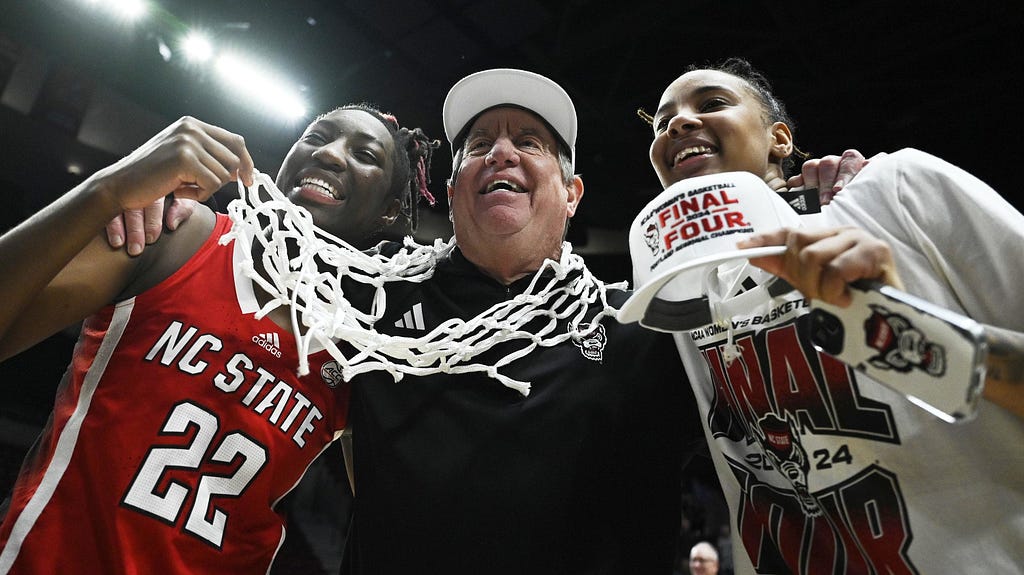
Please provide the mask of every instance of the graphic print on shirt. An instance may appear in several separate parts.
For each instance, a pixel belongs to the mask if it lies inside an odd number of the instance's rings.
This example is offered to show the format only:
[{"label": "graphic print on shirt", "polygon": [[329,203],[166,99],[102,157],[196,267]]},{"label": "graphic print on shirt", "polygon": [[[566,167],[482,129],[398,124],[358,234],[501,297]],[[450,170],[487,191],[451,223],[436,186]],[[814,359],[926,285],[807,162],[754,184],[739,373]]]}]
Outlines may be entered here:
[{"label": "graphic print on shirt", "polygon": [[[206,401],[186,399],[171,408],[122,498],[122,505],[181,529],[216,548],[221,548],[229,518],[227,513],[217,505],[218,500],[240,497],[267,465],[270,448],[240,429],[222,429],[221,421],[238,421],[218,413],[218,405],[200,405]],[[227,356],[223,339],[210,333],[201,333],[200,328],[172,320],[143,359],[192,376],[208,375],[208,383],[225,394],[234,395],[243,406],[257,414],[297,449],[305,448],[308,437],[324,425],[322,410],[300,391],[272,372],[283,369],[272,350],[281,344],[275,332],[252,338],[253,347]],[[274,365],[268,367],[252,356],[274,357]],[[326,384],[330,386],[326,373],[321,369]]]},{"label": "graphic print on shirt", "polygon": [[690,332],[714,381],[707,423],[738,483],[741,499],[735,525],[759,574],[793,571],[803,574],[918,573],[907,555],[912,536],[897,477],[872,458],[858,456],[857,446],[866,441],[900,444],[891,408],[860,393],[853,369],[810,345],[807,300],[778,298],[757,314],[733,318],[732,327],[711,325]]},{"label": "graphic print on shirt", "polygon": [[596,327],[590,334],[585,333],[591,329],[592,323],[579,323],[578,333],[572,331],[572,325],[568,326],[568,329],[572,335],[571,338],[574,344],[579,347],[584,357],[593,361],[602,362],[603,358],[603,351],[607,342],[607,337],[605,328],[603,324],[598,323]]}]

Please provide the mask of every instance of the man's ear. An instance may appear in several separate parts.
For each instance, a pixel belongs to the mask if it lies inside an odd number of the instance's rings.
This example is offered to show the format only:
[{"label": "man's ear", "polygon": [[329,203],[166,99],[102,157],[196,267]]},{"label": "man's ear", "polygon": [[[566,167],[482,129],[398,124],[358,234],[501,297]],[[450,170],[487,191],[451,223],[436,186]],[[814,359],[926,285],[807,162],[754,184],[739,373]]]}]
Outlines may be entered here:
[{"label": "man's ear", "polygon": [[447,192],[449,211],[449,221],[454,222],[453,211],[453,201],[454,189],[453,184],[450,178],[447,183]]},{"label": "man's ear", "polygon": [[574,176],[572,181],[566,186],[567,192],[567,217],[573,217],[582,198],[584,193],[584,186],[582,180],[579,176]]},{"label": "man's ear", "polygon": [[777,163],[790,156],[794,150],[793,136],[790,127],[783,122],[774,122],[769,130],[770,142],[770,159]]}]

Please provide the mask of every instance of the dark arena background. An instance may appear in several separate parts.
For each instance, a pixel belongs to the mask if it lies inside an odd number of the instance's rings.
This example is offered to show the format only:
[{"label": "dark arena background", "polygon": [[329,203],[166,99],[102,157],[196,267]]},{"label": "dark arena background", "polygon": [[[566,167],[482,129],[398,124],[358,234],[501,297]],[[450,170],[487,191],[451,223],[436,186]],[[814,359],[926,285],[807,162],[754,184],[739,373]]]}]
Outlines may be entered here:
[{"label": "dark arena background", "polygon": [[[662,2],[442,0],[148,1],[134,17],[125,11],[132,3],[77,0],[3,1],[0,33],[0,231],[12,227],[102,167],[122,157],[179,116],[191,115],[244,135],[259,170],[273,175],[292,141],[314,115],[351,101],[370,101],[442,141],[441,106],[449,86],[468,73],[491,67],[519,67],[545,74],[562,84],[576,101],[580,123],[577,168],[587,185],[585,198],[569,236],[599,277],[607,281],[629,279],[626,233],[633,215],[661,189],[646,157],[651,130],[636,116],[637,107],[653,111],[663,88],[689,64],[741,55],[765,72],[797,121],[797,145],[815,156],[856,148],[866,155],[912,146],[933,153],[975,174],[1020,208],[1021,88],[1022,8],[1011,3],[976,4],[879,0],[837,4],[778,2]],[[0,492],[7,494],[23,456],[47,418],[78,330],[74,326],[0,365]],[[328,463],[317,467],[290,503],[295,521],[274,573],[335,573],[344,534],[347,484],[334,452]],[[709,461],[701,461],[681,492],[685,504],[679,548],[683,557],[696,540],[727,541],[728,521]],[[449,235],[443,185],[450,168],[450,152],[444,145],[434,159],[431,187],[440,204],[426,212],[419,234],[422,239]],[[190,60],[183,39],[192,31],[205,33],[213,59]],[[215,56],[232,53],[258,72],[223,76]],[[257,97],[271,92],[255,83],[263,76],[278,93],[270,102],[293,104],[282,110]],[[689,572],[684,559],[678,573]]]}]

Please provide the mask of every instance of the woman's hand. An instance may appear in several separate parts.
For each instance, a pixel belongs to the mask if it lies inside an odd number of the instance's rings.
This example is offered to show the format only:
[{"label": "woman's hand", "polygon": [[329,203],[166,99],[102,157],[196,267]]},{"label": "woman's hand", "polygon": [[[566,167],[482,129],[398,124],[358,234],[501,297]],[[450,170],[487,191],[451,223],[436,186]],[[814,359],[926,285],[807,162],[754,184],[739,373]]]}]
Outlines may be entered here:
[{"label": "woman's hand", "polygon": [[[136,255],[141,252],[145,243],[151,243],[158,238],[165,221],[171,230],[191,215],[196,202],[205,200],[227,183],[241,178],[246,185],[251,185],[254,167],[252,159],[241,136],[190,117],[183,117],[162,131],[122,160],[98,173],[94,177],[102,190],[121,206],[123,213],[107,224],[107,241],[115,248],[127,245],[129,254]],[[173,201],[165,207],[164,197],[170,194],[174,195]]]},{"label": "woman's hand", "polygon": [[786,280],[807,297],[844,307],[850,303],[849,283],[863,279],[878,280],[902,290],[902,283],[897,273],[891,250],[888,244],[858,228],[848,226],[844,227],[809,229],[794,229],[786,228],[757,234],[737,244],[740,249],[784,244],[788,248],[783,254],[750,259],[751,263]]}]

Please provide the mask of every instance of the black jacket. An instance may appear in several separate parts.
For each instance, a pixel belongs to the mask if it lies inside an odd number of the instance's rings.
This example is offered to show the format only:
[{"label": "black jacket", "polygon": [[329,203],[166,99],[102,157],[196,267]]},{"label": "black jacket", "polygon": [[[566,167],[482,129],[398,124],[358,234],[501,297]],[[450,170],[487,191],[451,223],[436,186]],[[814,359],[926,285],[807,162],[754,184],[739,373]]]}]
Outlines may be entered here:
[{"label": "black jacket", "polygon": [[[500,369],[501,373],[533,384],[528,397],[480,373],[412,377],[395,382],[389,374],[377,372],[358,376],[353,382],[351,421],[354,433],[355,513],[347,548],[346,570],[365,575],[431,574],[548,575],[589,574],[670,574],[680,522],[680,486],[683,466],[693,452],[704,449],[704,437],[690,387],[672,337],[604,318],[604,343],[598,335],[585,355],[583,346],[570,340],[554,347],[540,348]],[[388,289],[387,314],[376,324],[379,332],[418,337],[452,316],[466,319],[527,289],[530,277],[505,286],[483,275],[457,251],[439,264],[433,278],[421,284],[399,283]],[[489,362],[504,356],[515,343],[504,344],[482,357]],[[627,293],[615,290],[609,294],[612,304],[622,305]]]}]

